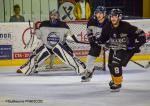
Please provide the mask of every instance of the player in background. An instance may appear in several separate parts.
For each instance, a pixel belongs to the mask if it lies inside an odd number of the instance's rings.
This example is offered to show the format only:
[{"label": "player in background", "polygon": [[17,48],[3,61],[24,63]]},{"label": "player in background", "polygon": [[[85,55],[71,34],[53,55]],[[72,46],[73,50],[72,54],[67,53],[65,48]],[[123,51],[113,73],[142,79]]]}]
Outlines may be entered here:
[{"label": "player in background", "polygon": [[108,66],[110,71],[111,76],[111,80],[109,84],[110,88],[113,91],[119,91],[120,87],[121,88],[123,80],[122,69],[123,65],[125,67],[133,55],[140,52],[140,48],[146,41],[145,35],[144,31],[134,26],[127,22],[121,20],[122,18],[122,11],[119,9],[112,9],[109,16],[110,16],[110,20],[111,22],[107,24],[107,25],[103,27],[101,36],[97,39],[97,41],[98,45],[105,44],[107,43],[107,47],[110,49],[109,56]]},{"label": "player in background", "polygon": [[100,54],[101,50],[101,46],[99,46],[96,44],[94,38],[93,40],[93,36],[97,38],[99,38],[101,35],[101,31],[104,26],[108,23],[108,20],[106,16],[106,8],[102,6],[98,6],[95,10],[94,12],[94,16],[88,21],[87,28],[88,39],[90,44],[90,48],[87,58],[87,65],[86,70],[88,71],[89,75],[83,76],[82,76],[81,80],[83,81],[81,82],[86,82],[90,81],[90,80],[92,77],[93,72],[94,68],[94,63],[96,59]]},{"label": "player in background", "polygon": [[43,43],[35,49],[33,51],[28,61],[18,69],[23,73],[27,75],[29,75],[34,72],[36,68],[40,66],[49,56],[54,54],[66,64],[74,69],[79,75],[86,74],[86,70],[85,69],[86,67],[84,63],[80,61],[77,57],[75,57],[71,48],[67,45],[66,40],[67,39],[73,39],[75,42],[80,43],[71,32],[69,28],[65,22],[60,21],[58,11],[54,10],[51,10],[49,14],[49,20],[41,22],[40,27],[40,28],[36,30],[36,35],[38,39],[42,40]]}]

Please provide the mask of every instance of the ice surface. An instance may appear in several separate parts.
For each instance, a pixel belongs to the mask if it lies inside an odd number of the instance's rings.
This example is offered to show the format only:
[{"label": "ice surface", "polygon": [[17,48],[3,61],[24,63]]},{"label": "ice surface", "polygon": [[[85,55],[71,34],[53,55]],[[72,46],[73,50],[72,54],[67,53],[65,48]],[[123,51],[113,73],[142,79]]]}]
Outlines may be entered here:
[{"label": "ice surface", "polygon": [[[66,71],[42,72],[38,73],[40,74],[29,76],[23,76],[25,75],[15,73],[17,67],[1,67],[0,70],[0,106],[150,106],[150,70],[141,68],[133,63],[129,63],[128,67],[124,68],[124,78],[123,87],[122,87],[120,92],[111,93],[109,88],[108,83],[110,80],[110,76],[108,71],[105,72],[101,71],[96,71],[91,81],[92,82],[84,83],[80,82],[80,76],[76,75],[77,74],[73,71]],[[39,103],[32,103],[27,100],[36,100],[36,102],[41,102]],[[19,102],[13,102],[13,100],[17,101]]]}]

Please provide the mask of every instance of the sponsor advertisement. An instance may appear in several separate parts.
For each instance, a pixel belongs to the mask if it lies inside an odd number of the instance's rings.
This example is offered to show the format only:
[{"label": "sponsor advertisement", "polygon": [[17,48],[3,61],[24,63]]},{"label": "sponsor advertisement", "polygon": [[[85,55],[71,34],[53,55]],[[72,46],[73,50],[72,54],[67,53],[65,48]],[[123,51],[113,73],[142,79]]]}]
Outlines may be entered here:
[{"label": "sponsor advertisement", "polygon": [[15,52],[13,55],[14,59],[24,59],[29,58],[29,57],[31,53],[32,52]]},{"label": "sponsor advertisement", "polygon": [[0,45],[0,59],[3,60],[7,60],[5,59],[9,60],[12,59],[12,45]]},{"label": "sponsor advertisement", "polygon": [[[0,50],[1,48],[0,57],[1,55],[0,59],[24,59],[28,58],[31,52],[36,46],[38,43],[38,39],[37,39],[33,28],[31,28],[33,25],[33,23],[31,23],[31,27],[29,27],[29,23],[27,22],[23,23],[0,23],[0,46],[1,44]],[[69,26],[71,31],[77,38],[79,40],[83,42],[88,42],[86,30],[86,23],[88,22],[76,21],[70,22],[67,22],[68,26]],[[90,45],[84,44],[79,44],[72,42],[68,42],[68,44],[73,50],[76,55],[82,57],[87,56]],[[142,20],[125,20],[138,27],[144,30],[146,34],[146,35],[150,35],[150,19],[146,19]],[[149,50],[150,45],[150,41],[147,41],[147,43],[141,47],[141,53],[139,54],[150,54],[150,48]],[[54,44],[58,42],[58,39],[56,35],[54,34],[52,34],[47,37],[47,41],[50,43],[56,45]],[[28,46],[26,49],[25,47],[29,44],[27,43],[31,40],[32,36],[34,36],[32,48],[31,46]],[[4,49],[6,50],[3,50]]]}]

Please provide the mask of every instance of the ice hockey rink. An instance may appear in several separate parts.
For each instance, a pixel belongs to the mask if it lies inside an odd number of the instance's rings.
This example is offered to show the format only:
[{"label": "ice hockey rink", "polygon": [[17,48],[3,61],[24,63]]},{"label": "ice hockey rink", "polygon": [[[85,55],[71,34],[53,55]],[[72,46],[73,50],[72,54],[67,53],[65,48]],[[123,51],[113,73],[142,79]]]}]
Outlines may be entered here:
[{"label": "ice hockey rink", "polygon": [[38,74],[30,76],[27,76],[20,74],[15,73],[17,67],[1,67],[0,70],[0,106],[150,106],[150,70],[148,69],[144,69],[130,62],[127,67],[127,68],[124,69],[124,80],[122,89],[118,92],[111,92],[109,88],[108,83],[110,80],[110,76],[108,70],[104,72],[105,71],[97,71],[95,72],[92,80],[91,81],[86,83],[80,82],[80,76],[76,75],[77,74],[73,71],[61,71],[45,72],[41,72]]}]

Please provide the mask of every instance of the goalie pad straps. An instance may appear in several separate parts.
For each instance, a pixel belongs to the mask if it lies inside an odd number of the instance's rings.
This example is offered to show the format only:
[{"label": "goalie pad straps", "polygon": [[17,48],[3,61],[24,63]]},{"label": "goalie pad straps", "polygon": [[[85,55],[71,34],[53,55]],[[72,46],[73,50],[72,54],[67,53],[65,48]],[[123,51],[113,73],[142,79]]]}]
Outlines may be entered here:
[{"label": "goalie pad straps", "polygon": [[85,72],[85,67],[84,63],[80,61],[80,60],[75,57],[74,57],[73,53],[70,52],[65,46],[60,43],[58,43],[53,49],[54,54],[58,56],[63,62],[74,69],[75,69],[76,73],[80,75],[84,74]]},{"label": "goalie pad straps", "polygon": [[38,55],[36,59],[35,57],[36,65],[39,66],[52,54],[50,52],[52,51],[46,47],[44,47],[42,51],[38,54]]},{"label": "goalie pad straps", "polygon": [[39,66],[48,58],[51,53],[50,52],[43,44],[42,46],[35,50],[34,50],[27,63],[20,68],[20,69],[24,74],[29,75],[30,74]]}]

